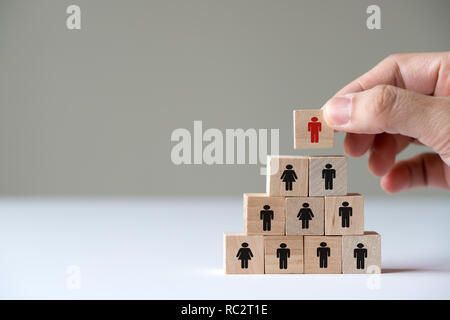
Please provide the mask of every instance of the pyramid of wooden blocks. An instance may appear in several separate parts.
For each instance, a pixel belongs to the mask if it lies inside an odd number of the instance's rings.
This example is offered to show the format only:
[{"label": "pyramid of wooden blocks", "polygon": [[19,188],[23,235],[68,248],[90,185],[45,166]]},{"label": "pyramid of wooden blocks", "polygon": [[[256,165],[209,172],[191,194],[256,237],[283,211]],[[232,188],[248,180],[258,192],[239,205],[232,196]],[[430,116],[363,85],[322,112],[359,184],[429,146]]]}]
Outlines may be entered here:
[{"label": "pyramid of wooden blocks", "polygon": [[[315,273],[334,274],[381,273],[381,237],[377,232],[364,232],[364,200],[362,195],[347,192],[347,159],[343,156],[268,156],[267,167],[266,193],[245,193],[243,199],[244,233],[224,233],[224,253],[225,273],[230,274],[288,274]],[[294,148],[299,149],[333,147],[334,132],[323,120],[321,110],[295,110],[294,115]]]}]

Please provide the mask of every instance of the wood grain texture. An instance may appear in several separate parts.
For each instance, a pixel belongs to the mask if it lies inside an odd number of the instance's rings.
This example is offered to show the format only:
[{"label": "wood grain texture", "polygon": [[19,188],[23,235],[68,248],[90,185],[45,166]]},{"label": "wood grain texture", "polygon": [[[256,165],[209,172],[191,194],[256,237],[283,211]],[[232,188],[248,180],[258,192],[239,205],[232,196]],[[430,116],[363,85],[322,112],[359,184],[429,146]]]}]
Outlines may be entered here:
[{"label": "wood grain texture", "polygon": [[[270,274],[288,274],[303,273],[303,236],[264,236],[265,258],[265,273]],[[284,250],[289,249],[289,256],[287,259],[280,261],[282,259],[283,251],[281,251],[279,256],[277,258],[277,250]],[[287,247],[282,248],[284,243]],[[283,264],[285,260],[287,263]]]},{"label": "wood grain texture", "polygon": [[308,196],[308,174],[309,176],[308,166],[309,162],[308,157],[298,156],[268,156],[267,163],[268,163],[267,170],[267,193],[272,196]]},{"label": "wood grain texture", "polygon": [[[381,236],[375,232],[365,232],[364,235],[359,235],[343,236],[342,246],[343,258],[343,273],[350,274],[381,273]],[[359,248],[359,244],[363,244],[363,247]],[[362,250],[366,249],[366,251]]]},{"label": "wood grain texture", "polygon": [[[364,201],[363,196],[356,194],[349,194],[346,196],[329,196],[325,197],[325,235],[362,235],[364,232]],[[351,208],[351,217],[349,214],[348,208]],[[346,207],[345,204],[349,204]],[[340,211],[342,215],[339,215]]]},{"label": "wood grain texture", "polygon": [[[329,148],[333,148],[334,144],[334,129],[328,126],[323,118],[323,111],[319,109],[315,109],[311,110],[295,110],[293,114],[294,122],[294,149],[306,149]],[[309,123],[313,123],[312,118],[315,117],[318,119],[316,122],[321,124],[320,131],[318,134],[318,143],[311,141],[315,139],[313,139],[311,131],[308,131]]]},{"label": "wood grain texture", "polygon": [[[304,273],[321,274],[337,274],[342,273],[342,236],[304,236]],[[318,248],[323,249],[329,249],[329,254],[326,258],[327,265],[322,264],[322,269],[320,265],[321,260],[318,252]],[[322,248],[321,243],[327,244]],[[327,255],[325,251],[325,256]]]},{"label": "wood grain texture", "polygon": [[[254,235],[254,236],[245,235],[241,233],[224,233],[224,266],[226,274],[264,274],[264,240],[263,236]],[[237,257],[239,251],[244,243],[249,245],[245,248],[251,250],[251,256],[247,263],[247,268],[243,268],[243,261]],[[248,250],[240,254],[240,257],[244,258],[248,251]]]},{"label": "wood grain texture", "polygon": [[[244,196],[244,229],[247,235],[285,235],[285,220],[286,216],[285,203],[285,197],[275,197],[260,193],[261,194],[255,193],[251,194],[247,192]],[[273,211],[273,220],[270,216],[266,221],[266,230],[264,230],[265,218],[261,219],[261,211],[268,211],[263,207],[267,206],[271,207],[267,210]],[[270,215],[263,213],[263,216],[267,217]],[[269,223],[270,225],[270,230],[267,229]]]},{"label": "wood grain texture", "polygon": [[[325,218],[324,197],[288,197],[286,200],[286,235],[324,235],[325,227]],[[307,208],[311,209],[313,216],[307,223],[302,220],[308,217],[301,213],[300,210],[306,208],[302,206],[306,203],[309,204]]]},{"label": "wood grain texture", "polygon": [[[309,159],[309,196],[343,195],[347,195],[347,158],[343,156],[311,156]],[[330,164],[331,168],[327,168]],[[327,183],[331,180],[331,184]]]}]

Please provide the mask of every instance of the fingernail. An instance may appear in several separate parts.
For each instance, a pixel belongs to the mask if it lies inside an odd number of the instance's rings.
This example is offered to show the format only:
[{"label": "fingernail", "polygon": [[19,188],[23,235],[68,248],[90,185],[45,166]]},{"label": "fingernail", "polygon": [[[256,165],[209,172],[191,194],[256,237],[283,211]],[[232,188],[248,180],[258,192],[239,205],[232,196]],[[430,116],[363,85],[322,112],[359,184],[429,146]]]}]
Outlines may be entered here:
[{"label": "fingernail", "polygon": [[352,94],[347,95],[334,97],[327,102],[324,107],[324,111],[326,115],[327,120],[334,126],[343,126],[350,122],[352,102]]}]

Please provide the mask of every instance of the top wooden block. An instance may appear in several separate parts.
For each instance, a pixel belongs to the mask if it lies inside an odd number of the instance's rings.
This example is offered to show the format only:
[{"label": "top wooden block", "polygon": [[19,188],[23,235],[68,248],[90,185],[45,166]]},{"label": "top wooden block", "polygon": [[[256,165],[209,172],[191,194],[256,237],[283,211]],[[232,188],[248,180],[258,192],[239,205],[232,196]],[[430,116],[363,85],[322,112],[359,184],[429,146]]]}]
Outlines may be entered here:
[{"label": "top wooden block", "polygon": [[334,129],[328,126],[323,118],[323,111],[319,109],[313,110],[294,110],[294,148],[299,149],[333,148],[334,144]]}]

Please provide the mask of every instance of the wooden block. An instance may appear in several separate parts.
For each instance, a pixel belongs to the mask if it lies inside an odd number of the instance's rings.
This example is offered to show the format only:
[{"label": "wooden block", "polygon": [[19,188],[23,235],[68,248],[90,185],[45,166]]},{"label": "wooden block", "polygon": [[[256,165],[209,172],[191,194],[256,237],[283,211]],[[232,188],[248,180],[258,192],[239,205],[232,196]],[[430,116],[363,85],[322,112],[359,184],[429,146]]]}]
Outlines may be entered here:
[{"label": "wooden block", "polygon": [[324,235],[325,216],[324,203],[324,197],[290,197],[286,199],[286,235]]},{"label": "wooden block", "polygon": [[304,236],[304,273],[323,273],[338,274],[342,272],[342,236]]},{"label": "wooden block", "polygon": [[264,236],[265,260],[265,273],[270,274],[286,274],[303,273],[303,236]]},{"label": "wooden block", "polygon": [[309,196],[343,195],[347,195],[347,159],[343,156],[313,156],[309,158]]},{"label": "wooden block", "polygon": [[267,193],[272,196],[308,196],[308,165],[309,161],[308,157],[298,156],[268,156],[267,177]]},{"label": "wooden block", "polygon": [[285,235],[285,220],[286,216],[285,203],[285,197],[276,197],[265,194],[257,194],[259,193],[250,194],[246,193],[244,196],[244,229],[247,235]]},{"label": "wooden block", "polygon": [[329,196],[325,197],[325,235],[362,235],[364,232],[364,201],[363,196],[356,194],[349,194],[346,196]]},{"label": "wooden block", "polygon": [[343,236],[342,250],[343,252],[343,273],[349,274],[366,273],[381,273],[381,236],[375,232],[365,232],[364,235],[355,235]]},{"label": "wooden block", "polygon": [[333,128],[329,127],[323,118],[323,111],[319,109],[315,109],[311,110],[294,110],[294,149],[301,149],[326,148],[333,148],[334,144],[334,132]]},{"label": "wooden block", "polygon": [[264,274],[264,236],[255,235],[251,236],[240,233],[224,233],[224,258],[225,274]]}]

